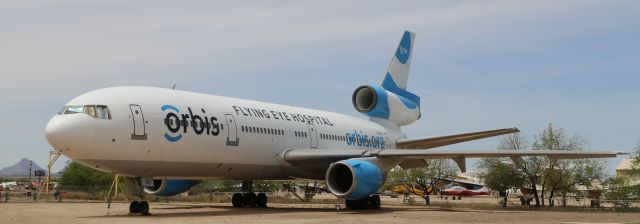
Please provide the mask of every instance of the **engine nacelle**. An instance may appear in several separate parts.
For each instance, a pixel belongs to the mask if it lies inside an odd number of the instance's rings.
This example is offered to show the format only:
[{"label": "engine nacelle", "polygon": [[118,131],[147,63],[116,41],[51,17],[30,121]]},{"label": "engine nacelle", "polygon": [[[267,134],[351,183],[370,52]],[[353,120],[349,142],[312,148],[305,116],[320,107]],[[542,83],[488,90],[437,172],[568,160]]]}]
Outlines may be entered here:
[{"label": "engine nacelle", "polygon": [[385,119],[399,125],[405,125],[410,124],[416,121],[420,118],[420,98],[417,96],[403,89],[397,88],[390,90],[377,86],[365,85],[357,88],[353,93],[352,100],[354,106],[356,110],[369,116]]},{"label": "engine nacelle", "polygon": [[183,180],[161,179],[153,179],[154,187],[144,187],[144,191],[145,193],[157,196],[171,196],[179,194],[185,192],[194,186],[199,183],[199,181],[191,180]]},{"label": "engine nacelle", "polygon": [[380,168],[373,163],[367,161],[351,159],[336,162],[331,164],[326,174],[326,180],[328,188],[332,193],[338,197],[353,200],[361,199],[377,192],[383,182],[384,175]]}]

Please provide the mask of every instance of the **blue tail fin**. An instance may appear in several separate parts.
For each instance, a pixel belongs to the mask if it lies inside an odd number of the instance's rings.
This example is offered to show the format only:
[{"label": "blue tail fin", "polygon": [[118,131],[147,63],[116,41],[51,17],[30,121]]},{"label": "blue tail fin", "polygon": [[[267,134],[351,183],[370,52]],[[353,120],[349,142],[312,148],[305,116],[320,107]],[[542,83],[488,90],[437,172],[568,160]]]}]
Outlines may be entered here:
[{"label": "blue tail fin", "polygon": [[385,75],[382,81],[381,86],[386,89],[393,92],[397,88],[404,90],[406,90],[411,60],[414,44],[415,37],[415,33],[409,31],[405,31],[398,46],[393,58],[392,59]]}]

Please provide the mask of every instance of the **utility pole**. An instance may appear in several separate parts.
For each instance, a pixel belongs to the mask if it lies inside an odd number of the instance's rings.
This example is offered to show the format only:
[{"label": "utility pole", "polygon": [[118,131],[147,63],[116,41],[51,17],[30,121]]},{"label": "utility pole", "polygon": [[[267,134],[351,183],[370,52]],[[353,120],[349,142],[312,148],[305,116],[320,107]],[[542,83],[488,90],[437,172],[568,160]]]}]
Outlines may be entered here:
[{"label": "utility pole", "polygon": [[29,160],[30,164],[29,165],[29,185],[31,185],[32,179],[32,169],[33,161]]}]

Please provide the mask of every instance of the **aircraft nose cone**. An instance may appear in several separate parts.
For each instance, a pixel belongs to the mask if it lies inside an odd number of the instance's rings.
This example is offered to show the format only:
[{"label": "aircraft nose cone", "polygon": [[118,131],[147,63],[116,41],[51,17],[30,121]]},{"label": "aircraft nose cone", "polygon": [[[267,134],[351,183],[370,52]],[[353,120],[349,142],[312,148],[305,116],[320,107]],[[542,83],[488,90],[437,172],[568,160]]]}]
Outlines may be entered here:
[{"label": "aircraft nose cone", "polygon": [[65,124],[64,119],[58,116],[54,116],[47,124],[45,130],[45,136],[50,145],[56,149],[61,150],[67,146],[64,146],[65,138],[69,138],[70,132],[70,128],[68,124]]}]

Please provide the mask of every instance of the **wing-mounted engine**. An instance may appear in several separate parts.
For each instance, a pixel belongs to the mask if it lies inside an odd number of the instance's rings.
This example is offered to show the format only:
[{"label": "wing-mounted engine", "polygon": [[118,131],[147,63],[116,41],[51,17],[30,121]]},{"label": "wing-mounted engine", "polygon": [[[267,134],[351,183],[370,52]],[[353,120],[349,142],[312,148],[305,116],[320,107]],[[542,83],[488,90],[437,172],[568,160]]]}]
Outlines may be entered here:
[{"label": "wing-mounted engine", "polygon": [[414,94],[402,89],[397,89],[395,93],[380,86],[365,85],[357,88],[353,93],[352,100],[354,106],[356,110],[368,116],[388,120],[400,126],[410,124],[416,121],[420,118],[420,98]]},{"label": "wing-mounted engine", "polygon": [[144,187],[145,193],[157,196],[171,196],[179,194],[185,192],[194,186],[199,183],[199,181],[191,180],[183,180],[161,179],[153,179],[153,187]]},{"label": "wing-mounted engine", "polygon": [[341,198],[352,200],[356,200],[364,198],[377,192],[383,182],[386,172],[382,171],[377,165],[371,162],[362,160],[349,159],[336,162],[330,165],[330,166],[326,173],[326,180],[328,188],[333,194]]}]

